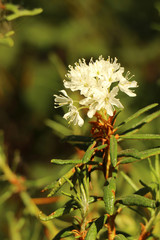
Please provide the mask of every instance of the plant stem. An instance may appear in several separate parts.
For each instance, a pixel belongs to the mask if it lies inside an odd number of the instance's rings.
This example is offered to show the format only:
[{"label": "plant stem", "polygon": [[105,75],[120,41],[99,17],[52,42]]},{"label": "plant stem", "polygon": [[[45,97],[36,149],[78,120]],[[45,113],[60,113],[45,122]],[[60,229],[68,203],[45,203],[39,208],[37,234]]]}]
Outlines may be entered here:
[{"label": "plant stem", "polygon": [[108,240],[114,240],[116,233],[115,224],[114,219],[115,221],[115,215],[110,215],[112,216],[108,216],[107,220],[108,224],[107,223],[108,231]]}]

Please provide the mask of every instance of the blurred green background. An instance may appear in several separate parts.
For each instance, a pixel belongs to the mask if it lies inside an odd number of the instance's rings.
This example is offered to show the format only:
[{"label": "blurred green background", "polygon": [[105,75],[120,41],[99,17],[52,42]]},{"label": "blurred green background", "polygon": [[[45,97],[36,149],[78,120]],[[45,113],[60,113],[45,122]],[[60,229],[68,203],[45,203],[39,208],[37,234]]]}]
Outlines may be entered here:
[{"label": "blurred green background", "polygon": [[[16,156],[19,154],[19,162],[17,172],[24,175],[28,179],[36,179],[49,176],[51,181],[58,177],[54,173],[58,170],[50,164],[50,159],[70,156],[75,150],[66,143],[61,143],[59,135],[55,134],[52,130],[46,123],[47,118],[56,121],[59,115],[63,116],[63,109],[55,110],[53,106],[54,102],[53,95],[63,88],[63,79],[69,64],[72,65],[80,58],[84,58],[88,60],[92,57],[95,59],[102,55],[105,59],[109,56],[118,58],[118,62],[133,74],[135,75],[134,79],[138,82],[139,88],[136,89],[137,97],[133,98],[122,95],[122,103],[125,108],[120,118],[123,119],[144,106],[160,101],[160,15],[158,9],[160,9],[160,1],[143,1],[123,0],[119,1],[113,0],[52,0],[48,1],[36,0],[32,1],[24,0],[20,1],[7,1],[20,5],[26,9],[43,8],[43,12],[39,15],[31,17],[23,17],[3,26],[5,32],[9,28],[15,31],[13,48],[0,45],[0,128],[4,133],[4,141],[8,160],[11,167]],[[141,130],[150,133],[160,133],[160,120],[156,119],[153,123]],[[88,126],[84,129],[71,128],[70,133],[86,134],[90,132]],[[40,190],[42,186],[40,185],[38,191],[31,191],[31,197],[42,196]],[[138,147],[144,149],[150,145],[150,142],[146,144],[135,142]],[[3,228],[1,239],[12,239],[7,237],[6,230]],[[25,237],[23,240],[32,238]],[[42,237],[36,239],[46,239]],[[129,141],[126,146],[130,145]]]}]

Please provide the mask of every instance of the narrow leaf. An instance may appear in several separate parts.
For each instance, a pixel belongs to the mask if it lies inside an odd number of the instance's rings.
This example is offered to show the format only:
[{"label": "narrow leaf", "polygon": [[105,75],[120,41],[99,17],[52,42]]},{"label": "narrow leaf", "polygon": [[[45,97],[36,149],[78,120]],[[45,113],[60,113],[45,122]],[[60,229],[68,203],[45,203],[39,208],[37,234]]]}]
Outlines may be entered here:
[{"label": "narrow leaf", "polygon": [[156,155],[160,154],[160,147],[156,147],[158,148],[149,149],[144,151],[138,152],[136,152],[135,156],[126,158],[124,158],[118,162],[120,163],[118,164],[123,164],[135,162],[136,161],[145,159],[150,157]]},{"label": "narrow leaf", "polygon": [[[87,235],[85,239],[86,240],[92,240],[96,239],[96,237],[99,232],[103,227],[107,219],[107,215],[103,215],[105,216],[102,216],[95,220],[91,225],[87,233]],[[93,232],[93,236],[92,234]]]},{"label": "narrow leaf", "polygon": [[74,229],[73,225],[72,227],[71,225],[70,227],[68,227],[60,231],[52,240],[61,240],[63,238],[69,237],[73,235],[72,229],[73,231]]},{"label": "narrow leaf", "polygon": [[96,143],[95,140],[88,148],[85,154],[84,155],[83,160],[82,158],[82,163],[86,163],[89,162],[93,154],[97,151],[99,151],[107,147],[107,144],[101,145],[97,147],[94,148],[94,147]]},{"label": "narrow leaf", "polygon": [[139,206],[146,207],[155,208],[159,206],[159,203],[154,200],[150,199],[147,198],[139,195],[133,194],[131,195],[129,195],[120,199],[119,201],[118,199],[118,202],[124,205],[131,206]]},{"label": "narrow leaf", "polygon": [[127,150],[123,150],[118,153],[118,157],[130,157],[139,158],[139,151],[136,149],[125,149]]},{"label": "narrow leaf", "polygon": [[124,158],[117,163],[120,164],[127,164],[135,162],[139,160],[141,160],[133,157],[127,157],[129,158]]},{"label": "narrow leaf", "polygon": [[67,172],[64,176],[58,179],[58,180],[51,184],[45,187],[42,191],[43,192],[47,190],[48,190],[52,189],[50,193],[49,192],[48,197],[50,197],[54,195],[66,182],[67,180],[66,181],[67,177],[69,180],[73,175],[75,172],[75,168],[73,168]]},{"label": "narrow leaf", "polygon": [[54,133],[55,131],[59,137],[63,138],[63,137],[71,134],[72,132],[72,130],[66,127],[60,123],[57,122],[49,119],[48,118],[45,122],[46,125],[53,129]]},{"label": "narrow leaf", "polygon": [[65,214],[67,214],[76,209],[78,207],[76,207],[74,202],[71,200],[72,201],[68,201],[64,207],[58,209],[54,212],[48,216],[43,216],[43,215],[41,212],[39,215],[40,220],[44,221],[48,221],[61,216]]},{"label": "narrow leaf", "polygon": [[82,160],[73,159],[67,160],[57,159],[53,159],[52,158],[51,163],[62,165],[67,164],[78,164],[82,163]]},{"label": "narrow leaf", "polygon": [[138,188],[131,178],[123,172],[122,171],[120,172],[121,174],[131,187],[136,191],[138,190]]},{"label": "narrow leaf", "polygon": [[160,117],[160,110],[158,111],[153,113],[149,115],[141,120],[138,120],[137,118],[137,122],[129,125],[129,128],[122,133],[123,135],[125,134],[129,134],[137,132],[138,130],[146,124],[150,122],[154,119],[158,117],[159,115]]},{"label": "narrow leaf", "polygon": [[85,239],[86,240],[96,240],[97,234],[97,228],[95,223],[94,221],[91,225],[91,228],[90,226],[88,233],[87,231],[87,235]]},{"label": "narrow leaf", "polygon": [[136,139],[135,140],[139,139],[144,140],[142,139],[147,140],[156,140],[160,139],[160,134],[134,134],[132,135],[120,135],[120,138],[127,139],[134,139],[132,140]]},{"label": "narrow leaf", "polygon": [[148,105],[148,106],[143,108],[139,110],[124,121],[118,126],[118,129],[123,125],[136,118],[145,112],[159,105],[157,104],[159,103],[155,103],[155,104]]},{"label": "narrow leaf", "polygon": [[88,163],[86,162],[90,161],[91,158],[94,152],[94,147],[96,143],[96,141],[94,141],[88,148],[83,157],[82,162],[84,163]]},{"label": "narrow leaf", "polygon": [[114,135],[111,135],[110,140],[110,152],[111,162],[114,168],[116,166],[117,162],[117,141]]},{"label": "narrow leaf", "polygon": [[105,211],[106,209],[107,214],[112,215],[114,212],[115,195],[116,187],[116,182],[115,178],[112,177],[112,178],[107,179],[107,180],[103,188],[104,192],[104,197],[103,197],[105,205]]},{"label": "narrow leaf", "polygon": [[152,156],[160,154],[160,147],[156,147],[158,148],[149,149],[144,151],[139,152],[139,157],[140,159],[144,159]]}]

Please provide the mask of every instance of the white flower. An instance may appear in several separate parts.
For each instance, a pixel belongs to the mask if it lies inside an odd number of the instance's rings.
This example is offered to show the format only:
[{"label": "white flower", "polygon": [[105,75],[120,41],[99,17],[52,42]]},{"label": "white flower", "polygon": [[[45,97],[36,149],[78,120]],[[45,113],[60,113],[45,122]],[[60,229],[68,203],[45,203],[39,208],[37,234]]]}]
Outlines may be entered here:
[{"label": "white flower", "polygon": [[91,97],[86,98],[80,101],[80,104],[83,105],[89,106],[89,110],[87,114],[89,118],[92,118],[96,112],[97,111],[102,110],[100,109],[105,109],[108,115],[112,116],[115,109],[114,106],[116,106],[119,108],[123,108],[123,106],[120,102],[118,98],[117,100],[115,97],[118,93],[119,90],[118,87],[114,87],[110,92],[106,89],[100,90],[102,91],[97,92],[97,96],[95,93],[95,96],[91,98]]},{"label": "white flower", "polygon": [[106,110],[106,113],[110,116],[112,116],[116,106],[118,108],[123,108],[123,106],[120,101],[120,100],[115,97],[118,95],[119,90],[125,93],[131,97],[137,96],[131,88],[137,87],[137,81],[130,81],[129,72],[124,77],[124,68],[120,66],[116,58],[111,60],[109,56],[106,61],[101,55],[98,60],[95,61],[91,58],[88,65],[84,59],[80,60],[73,66],[69,66],[69,70],[64,81],[64,87],[69,89],[74,92],[77,91],[81,95],[81,99],[78,103],[82,106],[78,109],[73,105],[73,101],[67,94],[64,90],[60,91],[64,94],[59,96],[55,95],[55,104],[57,108],[64,105],[69,105],[69,112],[64,115],[64,118],[75,124],[82,126],[84,121],[79,114],[79,109],[83,108],[87,108],[88,110],[87,114],[89,118],[93,117],[97,111]]},{"label": "white flower", "polygon": [[75,106],[71,105],[70,104],[69,110],[70,111],[63,116],[66,120],[69,120],[69,123],[72,122],[75,124],[73,125],[77,125],[77,124],[81,127],[84,123],[84,121],[79,114],[78,110]]},{"label": "white flower", "polygon": [[64,105],[73,104],[73,100],[69,97],[65,90],[63,90],[59,91],[63,94],[61,94],[58,96],[59,95],[54,95],[55,99],[55,106],[53,107],[58,108],[64,106]]},{"label": "white flower", "polygon": [[131,97],[137,96],[136,95],[133,91],[133,90],[128,89],[131,88],[139,87],[138,86],[136,81],[127,81],[130,80],[133,76],[129,77],[131,78],[128,78],[130,73],[129,72],[127,73],[125,78],[123,77],[119,83],[118,85],[121,91],[124,92]]},{"label": "white flower", "polygon": [[64,84],[65,88],[68,88],[72,90],[72,91],[76,91],[79,90],[81,95],[86,95],[90,87],[92,79],[91,78],[89,68],[84,59],[82,59],[82,62],[80,59],[78,63],[75,63],[75,67],[69,66],[69,70],[70,69],[66,75],[66,78],[69,80],[64,80]]},{"label": "white flower", "polygon": [[109,58],[106,60],[100,56],[99,59],[94,62],[93,62],[92,58],[89,64],[91,75],[98,81],[100,81],[102,87],[103,86],[105,88],[109,88],[113,82],[116,82],[120,80],[117,77],[117,71],[120,71],[122,74],[124,70],[123,68],[120,68],[120,64],[117,63],[117,61],[116,57],[114,61]]}]

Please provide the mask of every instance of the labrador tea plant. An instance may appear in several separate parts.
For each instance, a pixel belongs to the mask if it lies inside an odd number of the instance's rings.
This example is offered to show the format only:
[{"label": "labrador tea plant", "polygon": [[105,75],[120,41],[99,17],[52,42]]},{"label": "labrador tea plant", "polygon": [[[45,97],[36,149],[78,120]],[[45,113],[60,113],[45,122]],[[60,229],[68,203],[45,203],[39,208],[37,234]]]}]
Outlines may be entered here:
[{"label": "labrador tea plant", "polygon": [[[65,165],[70,165],[69,171],[55,182],[45,187],[44,191],[50,190],[48,197],[53,196],[64,184],[68,184],[70,188],[70,192],[61,192],[70,199],[65,204],[65,205],[52,213],[47,217],[40,213],[40,219],[46,221],[60,217],[66,214],[70,214],[73,219],[73,224],[59,232],[53,239],[69,239],[92,240],[99,239],[112,240],[139,239],[137,240],[152,239],[160,239],[155,230],[155,226],[160,223],[160,215],[159,211],[160,207],[160,180],[159,175],[160,171],[158,155],[160,154],[160,147],[153,148],[141,151],[132,148],[123,150],[119,147],[122,141],[133,140],[147,140],[160,139],[160,135],[156,134],[137,134],[140,128],[160,115],[160,110],[143,117],[144,113],[155,108],[158,104],[155,103],[141,109],[131,116],[119,124],[115,123],[123,107],[117,96],[120,91],[126,94],[130,97],[136,96],[133,89],[137,87],[137,81],[131,81],[132,77],[129,72],[124,76],[124,68],[120,66],[116,58],[114,60],[109,57],[106,61],[101,55],[95,62],[92,58],[88,64],[84,59],[80,60],[74,66],[69,66],[69,70],[65,77],[64,84],[65,90],[61,90],[59,95],[54,95],[55,99],[55,108],[66,106],[68,111],[62,116],[71,124],[83,126],[85,115],[90,118],[91,132],[90,136],[70,135],[63,140],[70,142],[81,150],[85,151],[83,156],[79,159],[61,160],[63,159],[54,159],[50,162],[54,164]],[[144,159],[148,161],[151,173],[149,177],[150,182],[149,186],[140,179],[141,188],[139,189],[131,178],[123,171],[123,166],[140,161]],[[137,212],[139,216],[140,227],[135,234],[131,234],[118,227],[117,219],[127,208]],[[117,187],[121,174],[134,190],[132,194],[118,197],[116,193],[120,190]],[[98,179],[103,179],[103,190],[101,195],[96,195],[96,191],[94,192]],[[75,91],[75,97],[79,95],[78,100],[72,99],[69,95],[74,93]],[[153,155],[155,160],[153,165],[153,159],[150,159]],[[92,207],[95,203],[95,208]],[[74,216],[72,212],[75,212]]]}]

